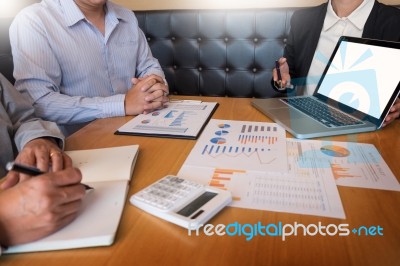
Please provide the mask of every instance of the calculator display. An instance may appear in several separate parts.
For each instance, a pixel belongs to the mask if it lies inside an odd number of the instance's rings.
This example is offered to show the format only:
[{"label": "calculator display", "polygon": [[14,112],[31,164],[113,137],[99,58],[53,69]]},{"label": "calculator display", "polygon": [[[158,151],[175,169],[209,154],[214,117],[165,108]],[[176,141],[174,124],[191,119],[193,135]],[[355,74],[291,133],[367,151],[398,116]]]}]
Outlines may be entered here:
[{"label": "calculator display", "polygon": [[217,193],[207,191],[194,200],[190,203],[184,207],[179,211],[177,213],[183,216],[188,217],[192,215],[193,213],[204,205],[217,195]]}]

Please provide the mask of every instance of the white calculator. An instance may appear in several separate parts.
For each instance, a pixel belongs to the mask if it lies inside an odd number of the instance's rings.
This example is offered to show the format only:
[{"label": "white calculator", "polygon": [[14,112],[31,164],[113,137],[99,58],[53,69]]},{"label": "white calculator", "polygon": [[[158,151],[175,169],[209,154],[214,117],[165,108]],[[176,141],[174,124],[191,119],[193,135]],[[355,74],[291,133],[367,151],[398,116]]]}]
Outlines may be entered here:
[{"label": "white calculator", "polygon": [[186,228],[195,229],[204,224],[218,212],[232,201],[231,192],[207,186],[185,179],[176,176],[168,175],[133,195],[130,198],[130,203],[153,215]]}]

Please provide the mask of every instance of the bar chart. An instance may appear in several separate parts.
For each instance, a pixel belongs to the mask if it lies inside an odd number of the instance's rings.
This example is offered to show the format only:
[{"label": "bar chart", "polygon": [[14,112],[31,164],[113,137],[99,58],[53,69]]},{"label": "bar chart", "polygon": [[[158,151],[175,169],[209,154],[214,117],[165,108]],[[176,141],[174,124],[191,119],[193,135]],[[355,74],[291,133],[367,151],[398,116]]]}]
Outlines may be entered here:
[{"label": "bar chart", "polygon": [[188,161],[192,161],[198,163],[200,162],[206,166],[216,167],[223,165],[231,169],[243,169],[263,171],[267,169],[272,169],[278,171],[287,171],[285,131],[276,124],[272,123],[248,122],[211,120],[194,148],[195,151],[189,156]]}]

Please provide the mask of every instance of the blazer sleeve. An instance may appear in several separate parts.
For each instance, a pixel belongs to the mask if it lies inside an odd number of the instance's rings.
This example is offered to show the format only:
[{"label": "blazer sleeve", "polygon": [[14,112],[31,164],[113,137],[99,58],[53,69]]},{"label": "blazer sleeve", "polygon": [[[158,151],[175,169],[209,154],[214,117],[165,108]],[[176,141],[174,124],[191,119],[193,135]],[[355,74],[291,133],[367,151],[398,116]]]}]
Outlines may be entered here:
[{"label": "blazer sleeve", "polygon": [[19,151],[23,148],[26,143],[34,139],[44,137],[51,137],[57,140],[62,149],[64,146],[64,137],[56,124],[52,122],[42,120],[36,117],[35,116],[34,109],[31,104],[30,101],[18,92],[5,77],[0,74],[0,89],[1,101],[7,113],[12,125],[12,132],[14,137],[14,141]]},{"label": "blazer sleeve", "polygon": [[362,36],[362,37],[366,38],[379,39],[383,40],[400,42],[400,9],[382,4],[376,1],[366,22]]},{"label": "blazer sleeve", "polygon": [[[297,10],[292,16],[290,23],[290,29],[286,44],[284,51],[284,56],[287,60],[291,77],[291,84],[296,87],[305,85],[306,79],[319,39],[322,29],[327,9],[327,2],[318,6]],[[280,92],[290,92],[291,90],[276,90]],[[272,87],[276,89],[275,86]]]}]

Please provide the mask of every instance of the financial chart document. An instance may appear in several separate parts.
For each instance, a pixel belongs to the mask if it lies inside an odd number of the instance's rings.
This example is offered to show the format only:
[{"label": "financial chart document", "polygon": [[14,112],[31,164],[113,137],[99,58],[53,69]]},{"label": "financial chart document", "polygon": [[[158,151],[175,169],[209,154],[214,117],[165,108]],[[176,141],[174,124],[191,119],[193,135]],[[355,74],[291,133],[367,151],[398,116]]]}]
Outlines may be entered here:
[{"label": "financial chart document", "polygon": [[219,104],[216,102],[205,102],[197,101],[183,100],[181,101],[172,101],[165,104],[163,108],[154,111],[147,114],[142,114],[138,115],[122,126],[115,132],[117,134],[155,136],[171,137],[188,138],[197,138],[203,127]]},{"label": "financial chart document", "polygon": [[186,161],[185,164],[192,165],[198,165],[199,161],[203,166],[216,167],[223,165],[228,168],[237,169],[243,169],[261,171],[287,171],[286,138],[286,134],[284,129],[275,123],[247,122],[221,120],[211,119]]},{"label": "financial chart document", "polygon": [[400,191],[400,185],[396,178],[374,145],[364,143],[331,141],[309,140],[302,140],[288,139],[287,144],[288,154],[298,154],[297,165],[298,169],[311,168],[329,168],[332,172],[337,185],[354,187],[389,190]]},{"label": "financial chart document", "polygon": [[332,172],[329,167],[319,167],[315,166],[304,168],[298,165],[303,150],[296,145],[292,148],[287,146],[284,130],[275,123],[262,123],[242,121],[211,120],[209,124],[197,142],[181,169],[178,175],[208,185],[231,191],[233,196],[232,206],[237,207],[313,215],[340,218],[346,218]]}]

